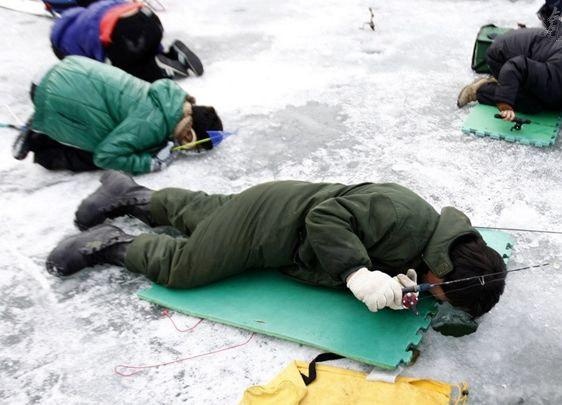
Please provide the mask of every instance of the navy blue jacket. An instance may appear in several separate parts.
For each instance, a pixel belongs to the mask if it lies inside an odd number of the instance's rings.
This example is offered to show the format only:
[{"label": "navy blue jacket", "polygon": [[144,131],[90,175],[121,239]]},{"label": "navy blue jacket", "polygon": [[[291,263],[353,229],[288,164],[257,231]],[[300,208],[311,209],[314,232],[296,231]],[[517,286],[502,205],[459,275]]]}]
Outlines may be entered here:
[{"label": "navy blue jacket", "polygon": [[90,58],[103,62],[106,56],[105,51],[100,39],[100,23],[105,13],[113,7],[127,2],[123,0],[103,0],[95,3],[86,8],[80,7],[76,7],[69,9],[63,13],[60,19],[56,20],[51,33],[51,42],[54,48],[65,56],[70,55],[84,56]]}]

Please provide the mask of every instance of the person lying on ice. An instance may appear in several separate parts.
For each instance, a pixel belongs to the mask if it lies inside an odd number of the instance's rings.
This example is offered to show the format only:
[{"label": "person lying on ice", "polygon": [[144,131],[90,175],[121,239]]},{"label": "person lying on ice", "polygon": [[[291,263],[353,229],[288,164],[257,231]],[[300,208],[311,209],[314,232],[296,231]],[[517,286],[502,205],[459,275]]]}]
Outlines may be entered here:
[{"label": "person lying on ice", "polygon": [[[504,288],[506,268],[501,256],[486,244],[465,215],[452,207],[445,207],[439,215],[421,196],[400,185],[367,183],[352,185],[282,181],[264,183],[232,195],[209,195],[204,192],[173,188],[154,191],[139,185],[123,173],[108,170],[101,178],[102,185],[81,203],[76,213],[75,224],[85,232],[62,240],[46,259],[46,270],[65,277],[92,265],[107,263],[122,266],[132,272],[142,274],[154,282],[170,288],[190,288],[205,285],[251,269],[276,269],[302,282],[325,287],[346,287],[373,312],[383,308],[402,309],[402,287],[415,284],[415,272],[411,270],[408,277],[401,273],[415,267],[424,281],[435,282],[487,275],[485,284],[472,280],[432,289],[434,295],[476,316],[486,313],[498,302]],[[173,226],[184,234],[186,238],[174,238],[168,235],[146,234],[134,237],[103,220],[129,214],[152,226]]]},{"label": "person lying on ice", "polygon": [[70,55],[84,56],[103,62],[107,59],[115,66],[141,79],[151,82],[162,78],[187,77],[191,71],[198,76],[202,75],[204,70],[200,59],[181,41],[175,40],[166,53],[162,46],[163,28],[158,16],[148,7],[140,2],[134,3],[123,0],[101,0],[86,7],[75,7],[63,12],[61,17],[55,21],[50,38],[54,53],[60,59]]},{"label": "person lying on ice", "polygon": [[[512,121],[515,116],[515,111],[531,114],[537,113],[543,110],[560,110],[562,106],[562,44],[557,35],[551,35],[542,28],[514,30],[496,38],[487,52],[487,62],[491,70],[493,77],[479,79],[463,88],[458,97],[457,104],[460,108],[473,101],[498,107],[504,120]],[[562,23],[557,21],[558,27]]]},{"label": "person lying on ice", "polygon": [[[16,159],[24,159],[30,150],[35,153],[34,161],[47,169],[81,171],[112,168],[135,174],[161,170],[168,165],[175,154],[170,153],[173,144],[189,144],[209,137],[207,130],[222,130],[222,123],[214,108],[194,105],[195,100],[170,79],[163,79],[150,84],[134,77],[117,68],[83,57],[73,56],[66,58],[50,69],[37,86],[32,86],[31,94],[35,109],[30,126],[22,131],[14,143],[13,154]],[[212,148],[212,142],[204,142],[200,144],[207,149]]]}]

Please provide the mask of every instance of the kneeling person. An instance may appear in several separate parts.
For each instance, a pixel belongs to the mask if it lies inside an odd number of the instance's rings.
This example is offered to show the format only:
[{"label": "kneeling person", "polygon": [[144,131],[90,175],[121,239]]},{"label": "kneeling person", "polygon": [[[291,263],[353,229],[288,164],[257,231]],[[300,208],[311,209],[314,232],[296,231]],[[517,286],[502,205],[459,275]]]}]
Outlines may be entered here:
[{"label": "kneeling person", "polygon": [[150,8],[140,2],[131,2],[123,0],[101,0],[83,7],[73,7],[63,12],[61,17],[55,21],[50,38],[54,53],[60,59],[72,55],[83,56],[103,62],[108,59],[112,64],[141,79],[151,82],[164,78],[187,77],[190,71],[198,76],[202,75],[204,70],[200,59],[181,41],[175,40],[166,53],[162,46],[163,28],[159,18]]},{"label": "kneeling person", "polygon": [[[222,123],[214,108],[194,105],[195,100],[170,79],[163,79],[151,84],[136,78],[114,67],[82,57],[73,56],[66,58],[51,68],[38,85],[32,88],[32,98],[35,108],[33,117],[14,145],[13,155],[18,160],[24,159],[30,150],[35,153],[35,162],[50,170],[65,169],[75,171],[103,169],[118,169],[134,174],[138,174],[161,170],[169,164],[172,158],[171,149],[174,144],[189,144],[209,138],[208,130],[222,130]],[[212,142],[202,142],[201,146],[208,149],[212,148]]]},{"label": "kneeling person", "polygon": [[[156,283],[173,288],[190,288],[208,284],[251,269],[276,269],[295,279],[318,286],[338,288],[346,287],[373,312],[388,307],[394,309],[402,309],[402,287],[415,284],[414,271],[408,272],[413,281],[403,274],[414,267],[423,281],[432,283],[462,279],[473,276],[487,276],[485,284],[473,279],[430,291],[437,297],[465,310],[476,317],[490,310],[498,302],[504,288],[506,271],[502,257],[487,245],[465,215],[452,207],[444,208],[440,214],[415,193],[399,185],[366,183],[354,185],[284,181],[265,183],[232,195],[214,195],[175,188],[154,191],[141,186],[122,173],[108,172],[102,176],[100,188],[82,202],[76,213],[76,225],[85,232],[61,241],[47,258],[47,269],[53,273],[66,276],[93,265],[109,263],[126,267],[129,271],[142,274]],[[165,235],[144,234],[133,238],[110,224],[101,224],[104,220],[126,214],[134,216],[151,226],[173,226],[184,234],[186,238],[175,238]]]},{"label": "kneeling person", "polygon": [[[534,114],[546,110],[562,110],[562,43],[557,35],[551,34],[542,28],[514,30],[496,38],[488,50],[486,59],[493,76],[488,78],[479,78],[473,83],[463,88],[458,97],[457,104],[460,108],[473,101],[498,107],[504,120],[512,121],[515,116],[515,111],[530,114]],[[562,23],[557,21],[558,27]]]}]

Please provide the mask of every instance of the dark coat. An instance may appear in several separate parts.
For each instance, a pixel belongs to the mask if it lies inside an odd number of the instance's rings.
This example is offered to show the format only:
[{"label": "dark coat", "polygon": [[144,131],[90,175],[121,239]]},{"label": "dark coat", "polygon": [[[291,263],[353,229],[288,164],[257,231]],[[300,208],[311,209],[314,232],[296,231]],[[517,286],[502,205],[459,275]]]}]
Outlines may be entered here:
[{"label": "dark coat", "polygon": [[499,84],[496,89],[495,98],[496,103],[506,103],[512,106],[516,105],[516,99],[519,92],[529,93],[537,98],[546,107],[552,109],[562,109],[562,42],[556,33],[537,28],[513,30],[495,39],[487,52],[487,60],[493,74],[498,80]]}]

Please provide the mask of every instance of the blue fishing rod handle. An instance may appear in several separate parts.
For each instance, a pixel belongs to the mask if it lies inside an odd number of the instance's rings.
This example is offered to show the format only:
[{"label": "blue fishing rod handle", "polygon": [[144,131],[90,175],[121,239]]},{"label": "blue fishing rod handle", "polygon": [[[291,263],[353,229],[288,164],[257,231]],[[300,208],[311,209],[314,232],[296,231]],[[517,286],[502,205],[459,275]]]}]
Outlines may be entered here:
[{"label": "blue fishing rod handle", "polygon": [[405,294],[413,292],[424,292],[432,288],[432,284],[426,283],[422,283],[415,286],[407,287],[402,288],[402,293]]}]

